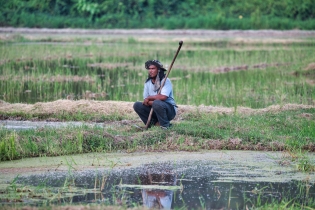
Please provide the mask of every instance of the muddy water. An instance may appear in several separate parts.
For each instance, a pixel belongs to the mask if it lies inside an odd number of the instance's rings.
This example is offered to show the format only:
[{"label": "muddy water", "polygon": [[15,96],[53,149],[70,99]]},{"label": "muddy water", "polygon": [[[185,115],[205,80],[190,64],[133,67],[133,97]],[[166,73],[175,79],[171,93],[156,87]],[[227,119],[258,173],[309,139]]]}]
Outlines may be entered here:
[{"label": "muddy water", "polygon": [[[296,163],[284,158],[285,154],[276,152],[226,151],[207,151],[203,152],[141,153],[126,154],[122,153],[108,154],[98,153],[59,157],[34,158],[0,163],[0,181],[2,188],[11,186],[15,176],[14,184],[23,189],[39,190],[37,194],[41,199],[28,196],[24,197],[21,205],[38,205],[45,200],[50,204],[59,205],[72,205],[92,203],[97,204],[134,206],[141,205],[149,206],[162,204],[166,207],[193,209],[217,209],[221,208],[230,209],[243,209],[247,207],[258,206],[264,203],[276,203],[291,200],[300,204],[306,204],[314,207],[315,187],[315,174],[296,171]],[[1,201],[3,206],[11,204],[2,199]],[[314,154],[310,154],[310,159],[314,161]],[[47,197],[47,192],[51,192],[51,197]]]}]

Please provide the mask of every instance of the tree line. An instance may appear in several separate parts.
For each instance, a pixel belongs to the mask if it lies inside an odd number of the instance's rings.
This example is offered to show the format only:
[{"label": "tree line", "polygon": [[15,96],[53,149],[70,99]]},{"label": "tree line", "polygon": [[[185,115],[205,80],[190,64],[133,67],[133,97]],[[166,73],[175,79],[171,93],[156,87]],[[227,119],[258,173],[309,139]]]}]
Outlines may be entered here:
[{"label": "tree line", "polygon": [[16,27],[77,28],[131,28],[151,28],[174,29],[218,29],[222,30],[237,29],[294,29],[311,30],[315,29],[315,0],[283,0],[279,1],[269,0],[173,0],[8,0],[0,0],[1,5],[0,10],[0,26],[5,27],[9,26]]}]

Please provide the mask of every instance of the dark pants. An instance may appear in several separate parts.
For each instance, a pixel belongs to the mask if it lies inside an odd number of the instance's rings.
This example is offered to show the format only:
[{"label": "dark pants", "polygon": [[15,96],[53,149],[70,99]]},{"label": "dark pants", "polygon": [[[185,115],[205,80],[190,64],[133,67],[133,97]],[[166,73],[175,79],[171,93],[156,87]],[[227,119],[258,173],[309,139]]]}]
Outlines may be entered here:
[{"label": "dark pants", "polygon": [[170,121],[174,118],[176,114],[173,105],[170,104],[160,100],[155,100],[152,105],[152,107],[151,106],[146,106],[141,103],[143,102],[135,102],[133,107],[135,111],[139,116],[145,125],[147,122],[151,109],[153,107],[153,111],[151,119],[149,126],[153,125],[157,122],[159,122],[161,126],[165,127],[169,127],[170,125]]}]

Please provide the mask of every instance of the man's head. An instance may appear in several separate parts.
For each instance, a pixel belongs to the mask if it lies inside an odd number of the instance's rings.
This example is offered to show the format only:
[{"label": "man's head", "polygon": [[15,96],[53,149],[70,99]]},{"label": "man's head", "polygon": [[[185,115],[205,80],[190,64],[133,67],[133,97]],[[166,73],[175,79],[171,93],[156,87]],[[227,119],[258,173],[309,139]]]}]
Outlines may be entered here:
[{"label": "man's head", "polygon": [[148,71],[148,80],[147,78],[146,82],[150,80],[151,79],[156,79],[155,84],[156,88],[154,89],[157,90],[159,89],[161,80],[165,77],[165,73],[166,69],[162,67],[164,66],[163,65],[160,61],[156,60],[149,60],[145,62],[145,67]]},{"label": "man's head", "polygon": [[145,68],[149,70],[150,65],[152,65],[156,66],[158,70],[167,71],[165,70],[167,69],[163,68],[163,64],[158,60],[149,60],[145,62]]}]

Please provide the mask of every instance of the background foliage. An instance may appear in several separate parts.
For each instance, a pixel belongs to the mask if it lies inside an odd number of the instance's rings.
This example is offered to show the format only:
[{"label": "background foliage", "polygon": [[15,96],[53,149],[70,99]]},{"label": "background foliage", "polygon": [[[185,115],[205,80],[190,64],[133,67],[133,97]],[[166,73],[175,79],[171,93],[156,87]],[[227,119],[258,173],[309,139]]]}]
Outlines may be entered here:
[{"label": "background foliage", "polygon": [[268,0],[185,0],[178,1],[174,0],[71,0],[0,0],[1,5],[0,10],[0,26],[62,28],[153,28],[176,29],[221,29],[225,30],[230,29],[299,29],[310,30],[315,29],[315,0],[284,0],[280,1]]}]

